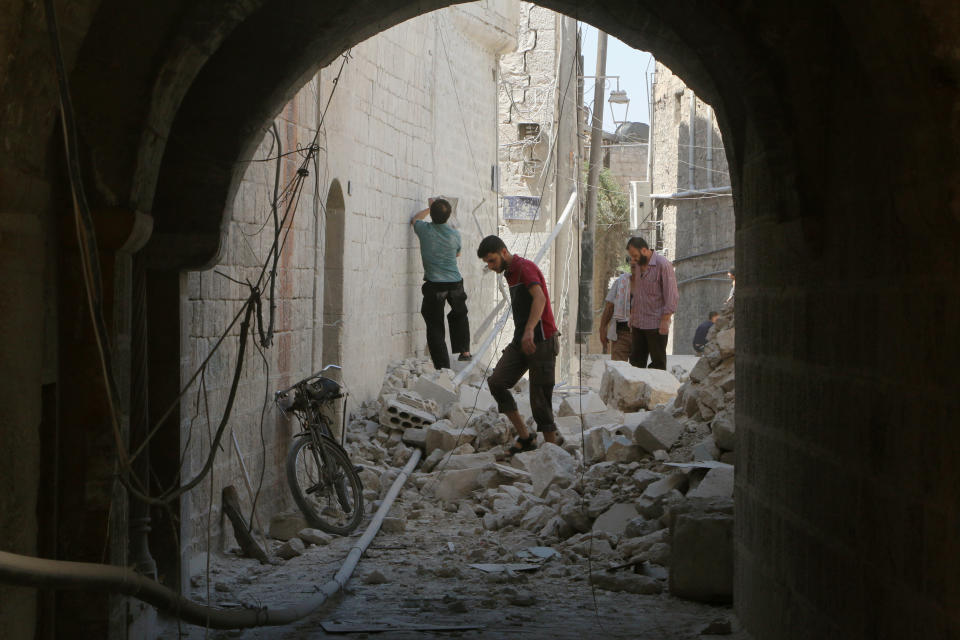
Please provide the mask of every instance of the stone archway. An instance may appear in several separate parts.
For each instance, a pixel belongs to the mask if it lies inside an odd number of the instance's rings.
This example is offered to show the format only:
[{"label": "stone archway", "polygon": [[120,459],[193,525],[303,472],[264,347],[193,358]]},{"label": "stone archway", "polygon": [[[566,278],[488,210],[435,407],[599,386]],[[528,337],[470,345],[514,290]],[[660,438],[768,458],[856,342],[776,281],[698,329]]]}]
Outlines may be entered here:
[{"label": "stone archway", "polygon": [[[738,326],[739,431],[737,608],[757,638],[949,636],[958,632],[956,505],[960,497],[957,466],[949,456],[958,449],[955,328],[960,322],[956,298],[960,162],[951,143],[958,135],[957,5],[818,1],[796,4],[639,0],[543,1],[546,6],[592,23],[629,44],[651,50],[718,110],[737,203]],[[154,214],[155,231],[148,250],[155,265],[168,269],[174,291],[178,269],[208,265],[215,259],[237,179],[237,160],[249,158],[262,127],[306,78],[349,46],[414,15],[451,4],[444,0],[320,3],[311,0],[175,1],[132,5],[113,0],[79,0],[65,17],[64,40],[95,209],[114,205]],[[54,159],[55,101],[40,3],[13,0],[0,9],[0,130],[5,134],[0,163],[1,297],[35,311],[45,300],[38,256],[64,251],[55,241],[44,249],[42,228],[68,209]],[[2,335],[4,380],[16,381],[0,397],[16,418],[0,422],[0,437],[14,444],[0,453],[0,480],[14,489],[0,520],[5,540],[35,526],[36,479],[15,471],[37,460],[40,389],[46,375],[35,352],[48,334],[32,312],[6,315],[14,325]],[[96,435],[108,430],[101,412],[78,417],[61,408],[61,427]],[[61,358],[57,377],[100,393],[99,373],[67,368]],[[62,481],[79,483],[94,461],[77,458],[79,473]],[[27,540],[16,550],[34,552]]]}]

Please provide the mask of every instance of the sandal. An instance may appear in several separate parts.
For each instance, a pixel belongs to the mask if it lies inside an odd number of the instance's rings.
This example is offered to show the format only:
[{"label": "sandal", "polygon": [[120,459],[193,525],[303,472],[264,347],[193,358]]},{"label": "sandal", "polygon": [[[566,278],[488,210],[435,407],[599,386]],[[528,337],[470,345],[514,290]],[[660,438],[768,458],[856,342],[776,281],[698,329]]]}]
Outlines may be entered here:
[{"label": "sandal", "polygon": [[526,438],[517,438],[517,444],[508,448],[508,452],[511,456],[521,452],[536,450],[536,441],[537,433],[533,432]]}]

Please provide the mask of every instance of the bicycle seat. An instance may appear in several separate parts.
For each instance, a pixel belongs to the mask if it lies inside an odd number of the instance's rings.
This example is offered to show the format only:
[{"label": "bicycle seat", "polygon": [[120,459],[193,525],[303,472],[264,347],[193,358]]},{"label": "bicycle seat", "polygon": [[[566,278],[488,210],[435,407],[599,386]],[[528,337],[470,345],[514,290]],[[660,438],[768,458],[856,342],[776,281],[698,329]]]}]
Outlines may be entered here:
[{"label": "bicycle seat", "polygon": [[317,402],[326,402],[341,397],[341,386],[335,381],[325,377],[321,377],[316,380],[306,385],[307,391],[311,399]]}]

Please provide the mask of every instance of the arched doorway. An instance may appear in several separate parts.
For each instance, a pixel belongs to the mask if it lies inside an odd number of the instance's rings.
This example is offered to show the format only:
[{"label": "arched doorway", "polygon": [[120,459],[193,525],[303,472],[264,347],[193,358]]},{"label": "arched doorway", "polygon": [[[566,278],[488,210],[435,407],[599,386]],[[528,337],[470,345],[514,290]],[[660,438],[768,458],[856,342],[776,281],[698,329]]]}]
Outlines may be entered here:
[{"label": "arched doorway", "polygon": [[[343,301],[344,271],[345,205],[343,192],[339,181],[335,179],[330,186],[322,213],[322,217],[318,221],[318,234],[323,233],[322,274],[322,291],[318,301],[315,297],[315,305],[321,304],[320,313],[321,324],[318,332],[316,326],[314,332],[315,338],[314,355],[317,368],[329,364],[343,365],[344,308]],[[329,371],[330,377],[341,379],[339,372]],[[318,346],[316,340],[318,333],[320,338]]]}]

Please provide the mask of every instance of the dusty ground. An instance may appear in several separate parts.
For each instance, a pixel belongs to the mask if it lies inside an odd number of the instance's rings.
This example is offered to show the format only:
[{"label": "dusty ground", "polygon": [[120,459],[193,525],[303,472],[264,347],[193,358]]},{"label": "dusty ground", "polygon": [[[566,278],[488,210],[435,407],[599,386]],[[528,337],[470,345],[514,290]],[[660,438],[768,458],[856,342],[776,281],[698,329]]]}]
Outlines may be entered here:
[{"label": "dusty ground", "polygon": [[[480,562],[519,562],[514,553],[538,544],[534,535],[524,531],[486,532],[465,503],[458,513],[450,513],[433,504],[420,503],[419,515],[411,502],[418,495],[409,489],[397,504],[409,512],[406,532],[378,535],[360,563],[346,593],[301,622],[291,626],[240,631],[209,631],[185,624],[179,628],[181,638],[317,638],[328,637],[400,639],[405,638],[634,638],[674,640],[717,637],[699,634],[713,620],[723,617],[738,627],[731,609],[678,600],[665,594],[649,596],[590,589],[587,563],[572,563],[562,554],[545,561],[539,570],[512,574],[488,574],[467,565]],[[303,599],[334,575],[357,537],[335,539],[329,546],[311,547],[303,555],[278,566],[263,566],[254,560],[229,555],[217,557],[212,563],[209,588],[211,601],[221,607],[251,605],[285,606]],[[478,630],[442,632],[409,630],[342,634],[326,633],[321,626],[323,622],[358,623],[369,625],[433,625],[478,626]],[[203,576],[195,581],[192,598],[205,602],[209,586]],[[168,621],[163,637],[178,637],[177,624]],[[722,637],[742,639],[748,636],[736,632]],[[593,570],[602,569],[606,562],[599,560]]]}]

